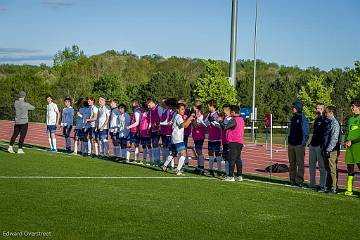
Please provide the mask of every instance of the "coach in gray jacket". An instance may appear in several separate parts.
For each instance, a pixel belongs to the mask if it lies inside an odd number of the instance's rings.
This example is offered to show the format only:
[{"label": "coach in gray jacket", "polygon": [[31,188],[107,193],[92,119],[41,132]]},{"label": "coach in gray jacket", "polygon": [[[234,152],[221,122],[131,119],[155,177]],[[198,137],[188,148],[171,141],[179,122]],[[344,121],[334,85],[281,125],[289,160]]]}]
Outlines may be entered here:
[{"label": "coach in gray jacket", "polygon": [[14,131],[10,141],[10,144],[8,150],[9,153],[14,153],[13,146],[18,135],[20,134],[19,143],[19,147],[17,153],[22,154],[24,153],[23,149],[23,144],[27,133],[28,127],[28,111],[33,109],[34,111],[35,107],[25,101],[26,93],[22,91],[19,94],[19,99],[15,101],[14,105],[16,114],[15,119]]}]

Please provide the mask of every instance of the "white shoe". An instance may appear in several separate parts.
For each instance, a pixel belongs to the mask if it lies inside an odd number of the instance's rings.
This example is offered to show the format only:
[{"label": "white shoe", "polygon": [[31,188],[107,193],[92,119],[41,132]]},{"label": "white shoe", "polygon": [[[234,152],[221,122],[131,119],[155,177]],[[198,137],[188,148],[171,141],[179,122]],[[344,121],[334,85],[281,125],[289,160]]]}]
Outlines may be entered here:
[{"label": "white shoe", "polygon": [[78,155],[77,152],[73,152],[72,155]]},{"label": "white shoe", "polygon": [[7,151],[10,153],[16,153],[13,151],[13,147],[11,146],[9,146]]},{"label": "white shoe", "polygon": [[23,149],[19,148],[17,152],[19,154],[24,154],[24,153]]},{"label": "white shoe", "polygon": [[233,182],[235,182],[235,178],[233,177],[225,177],[224,181]]},{"label": "white shoe", "polygon": [[176,174],[178,176],[182,176],[184,174],[180,171],[177,171]]},{"label": "white shoe", "polygon": [[234,180],[239,181],[243,181],[243,180],[242,176],[239,176],[234,178],[236,179]]}]

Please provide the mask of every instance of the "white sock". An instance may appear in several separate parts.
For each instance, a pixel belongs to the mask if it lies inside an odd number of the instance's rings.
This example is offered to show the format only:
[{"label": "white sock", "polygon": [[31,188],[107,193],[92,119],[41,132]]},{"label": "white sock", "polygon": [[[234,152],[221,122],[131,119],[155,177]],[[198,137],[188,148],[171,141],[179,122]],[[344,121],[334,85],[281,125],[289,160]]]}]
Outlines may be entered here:
[{"label": "white sock", "polygon": [[50,149],[54,149],[53,148],[52,138],[50,136],[48,139],[50,147]]},{"label": "white sock", "polygon": [[175,167],[175,163],[174,158],[172,158],[171,163],[171,167],[174,168]]},{"label": "white sock", "polygon": [[130,153],[131,149],[130,148],[126,148],[126,160],[130,160]]},{"label": "white sock", "polygon": [[53,149],[57,150],[56,139],[57,138],[53,138],[52,140],[53,144]]},{"label": "white sock", "polygon": [[99,145],[96,141],[94,145],[95,149],[95,155],[98,156],[99,154]]},{"label": "white sock", "polygon": [[186,157],[182,156],[179,158],[179,160],[177,168],[177,172],[179,172],[182,168],[184,164],[185,158]]},{"label": "white sock", "polygon": [[136,146],[135,149],[135,153],[134,156],[135,154],[134,159],[136,162],[139,158],[139,147]]},{"label": "white sock", "polygon": [[88,140],[88,153],[90,156],[92,151],[91,140]]},{"label": "white sock", "polygon": [[217,167],[218,165],[217,170],[219,173],[222,171],[222,158],[223,157],[219,156],[217,158],[216,156],[217,163]]},{"label": "white sock", "polygon": [[213,170],[214,161],[215,157],[213,156],[209,156],[209,170]]},{"label": "white sock", "polygon": [[76,139],[74,142],[74,153],[77,153],[78,151],[78,142]]},{"label": "white sock", "polygon": [[166,162],[165,160],[164,166],[167,167],[170,162],[173,161],[173,157],[170,155],[169,157],[168,155]]}]

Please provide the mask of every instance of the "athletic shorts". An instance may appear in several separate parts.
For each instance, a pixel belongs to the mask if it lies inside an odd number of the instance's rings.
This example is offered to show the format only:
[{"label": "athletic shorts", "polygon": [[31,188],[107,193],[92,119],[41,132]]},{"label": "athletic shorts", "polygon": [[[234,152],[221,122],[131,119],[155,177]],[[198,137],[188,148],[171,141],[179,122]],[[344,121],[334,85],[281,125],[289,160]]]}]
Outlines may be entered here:
[{"label": "athletic shorts", "polygon": [[151,135],[151,143],[157,145],[159,144],[160,138],[160,133],[158,132],[152,132]]},{"label": "athletic shorts", "polygon": [[346,149],[345,158],[345,163],[348,164],[359,164],[360,162],[360,143],[355,143],[357,144],[354,144],[349,148]]},{"label": "athletic shorts", "polygon": [[194,140],[195,149],[197,152],[202,151],[204,142],[204,140]]},{"label": "athletic shorts", "polygon": [[74,138],[80,139],[84,138],[85,134],[83,129],[75,129],[74,134]]},{"label": "athletic shorts", "polygon": [[161,137],[163,148],[167,148],[170,149],[171,147],[171,136],[161,135]]},{"label": "athletic shorts", "polygon": [[108,129],[104,129],[103,131],[98,131],[98,138],[101,140],[107,140],[108,138]]},{"label": "athletic shorts", "polygon": [[180,143],[173,144],[171,145],[172,147],[172,152],[173,154],[182,152],[182,151],[186,150],[186,148],[184,142],[180,142]]},{"label": "athletic shorts", "polygon": [[151,137],[140,137],[140,144],[144,146],[145,145],[151,145]]},{"label": "athletic shorts", "polygon": [[130,141],[128,137],[120,137],[119,140],[119,144],[123,145],[127,145],[129,141]]},{"label": "athletic shorts", "polygon": [[130,143],[133,144],[138,145],[140,141],[138,134],[139,136],[139,134],[135,132],[130,132],[129,137],[130,135]]},{"label": "athletic shorts", "polygon": [[91,138],[96,138],[96,134],[97,134],[95,130],[95,127],[91,127],[89,128],[85,128],[87,129],[87,133],[90,139]]},{"label": "athletic shorts", "polygon": [[47,125],[47,132],[51,133],[55,133],[56,131],[56,125]]},{"label": "athletic shorts", "polygon": [[67,126],[63,127],[63,136],[66,138],[70,137],[71,131],[72,130],[72,126]]},{"label": "athletic shorts", "polygon": [[209,141],[208,144],[208,151],[211,152],[217,153],[221,151],[220,150],[221,142],[219,141]]},{"label": "athletic shorts", "polygon": [[110,132],[110,134],[111,140],[116,141],[119,139],[119,133],[118,132],[116,133]]}]

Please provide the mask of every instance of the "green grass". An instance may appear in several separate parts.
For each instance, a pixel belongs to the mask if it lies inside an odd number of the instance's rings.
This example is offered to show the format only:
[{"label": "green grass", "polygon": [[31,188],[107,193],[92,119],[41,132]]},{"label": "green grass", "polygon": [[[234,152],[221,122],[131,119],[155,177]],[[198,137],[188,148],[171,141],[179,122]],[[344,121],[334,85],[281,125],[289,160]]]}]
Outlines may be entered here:
[{"label": "green grass", "polygon": [[[15,232],[22,231],[51,232],[51,239],[316,239],[359,239],[357,228],[360,210],[360,200],[356,198],[316,193],[299,189],[258,182],[245,181],[233,183],[207,178],[188,179],[180,177],[176,179],[123,179],[18,179],[0,178],[0,239],[4,231]],[[108,161],[45,152],[35,149],[26,149],[26,155],[7,154],[1,144],[0,155],[0,176],[97,176],[162,177],[174,175],[143,167],[116,163]]]}]

